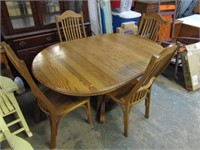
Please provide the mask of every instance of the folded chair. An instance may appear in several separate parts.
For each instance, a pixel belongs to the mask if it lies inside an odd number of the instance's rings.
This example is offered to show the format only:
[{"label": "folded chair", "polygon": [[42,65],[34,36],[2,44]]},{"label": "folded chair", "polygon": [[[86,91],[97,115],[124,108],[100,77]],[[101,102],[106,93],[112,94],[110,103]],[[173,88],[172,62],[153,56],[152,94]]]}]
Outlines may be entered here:
[{"label": "folded chair", "polygon": [[131,108],[135,105],[143,100],[145,100],[145,117],[147,118],[149,117],[150,103],[150,99],[151,89],[152,85],[161,72],[164,70],[171,60],[172,56],[173,57],[176,50],[176,45],[173,45],[175,46],[165,48],[161,53],[157,55],[153,55],[144,73],[140,79],[136,80],[135,80],[124,86],[112,92],[107,94],[107,96],[120,105],[123,111],[124,119],[124,134],[126,137],[128,136],[129,120]]},{"label": "folded chair", "polygon": [[[58,33],[60,41],[60,42],[64,41],[62,39],[62,35],[64,34],[65,42],[66,41],[68,41],[78,39],[85,38],[86,36],[85,28],[84,23],[83,15],[82,11],[80,14],[74,12],[70,10],[68,10],[59,16],[55,16],[55,19]],[[63,34],[62,34],[60,33],[64,33]]]},{"label": "folded chair", "polygon": [[4,120],[2,116],[0,114],[0,129],[2,133],[1,133],[5,138],[8,142],[8,144],[11,146],[9,147],[15,150],[33,150],[33,148],[30,143],[29,143],[25,140],[24,139],[19,137],[12,133],[10,131],[7,126],[7,125]]},{"label": "folded chair", "polygon": [[[56,147],[56,137],[58,128],[58,124],[60,120],[70,112],[80,107],[82,107],[86,109],[87,114],[88,118],[88,121],[91,125],[91,115],[90,102],[90,98],[88,97],[78,97],[68,96],[52,91],[54,90],[47,89],[46,91],[42,92],[35,83],[27,68],[27,67],[23,60],[20,60],[15,54],[12,50],[9,45],[5,44],[4,47],[7,56],[11,62],[18,72],[22,75],[29,85],[33,94],[35,97],[37,101],[39,107],[48,117],[50,121],[51,127],[51,137],[50,148],[52,149]],[[35,113],[38,114],[38,112]]]},{"label": "folded chair", "polygon": [[[10,128],[15,126],[15,130],[11,132],[14,136],[15,135],[23,131],[25,131],[28,136],[31,137],[32,135],[32,134],[26,122],[19,106],[13,92],[18,88],[14,82],[9,78],[1,76],[0,77],[0,116],[5,119],[6,118],[8,118],[9,122],[6,123],[6,125],[9,129],[10,126]],[[4,140],[5,140],[5,135],[0,133],[0,142]],[[17,127],[18,126],[20,127]]]},{"label": "folded chair", "polygon": [[168,23],[169,22],[162,17],[162,16],[157,13],[152,13],[150,14],[146,14],[148,15],[143,14],[140,22],[138,30],[137,35],[151,40],[159,43],[160,45],[162,41],[163,40],[167,30]]}]

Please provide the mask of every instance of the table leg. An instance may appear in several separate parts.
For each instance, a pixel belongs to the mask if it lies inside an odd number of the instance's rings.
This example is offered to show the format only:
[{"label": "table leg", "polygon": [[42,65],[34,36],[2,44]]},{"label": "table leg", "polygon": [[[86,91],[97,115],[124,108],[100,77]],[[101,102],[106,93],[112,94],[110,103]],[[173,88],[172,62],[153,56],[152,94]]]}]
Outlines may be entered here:
[{"label": "table leg", "polygon": [[103,95],[99,95],[98,97],[97,95],[97,102],[96,111],[98,112],[100,109]]},{"label": "table leg", "polygon": [[100,110],[100,123],[104,123],[105,121],[105,96],[102,96],[102,98]]},{"label": "table leg", "polygon": [[97,110],[98,112],[99,110],[99,112],[100,117],[99,115],[100,123],[104,123],[105,119],[105,95],[101,95],[99,96],[98,97]]}]

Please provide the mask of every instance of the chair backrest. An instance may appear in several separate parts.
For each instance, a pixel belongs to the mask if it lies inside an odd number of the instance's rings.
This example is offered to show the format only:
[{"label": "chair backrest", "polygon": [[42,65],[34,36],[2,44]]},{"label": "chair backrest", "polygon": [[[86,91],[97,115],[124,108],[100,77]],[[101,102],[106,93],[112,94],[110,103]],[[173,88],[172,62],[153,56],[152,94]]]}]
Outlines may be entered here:
[{"label": "chair backrest", "polygon": [[150,92],[150,89],[152,85],[155,80],[159,75],[167,66],[170,62],[176,51],[177,46],[175,45],[171,45],[166,48],[159,54],[157,55],[153,55],[150,60],[148,65],[144,73],[136,85],[131,89],[127,95],[126,94],[128,101],[126,102],[132,103],[130,104],[136,103],[143,99],[146,95],[149,90]]},{"label": "chair backrest", "polygon": [[59,36],[60,42],[62,42],[62,37],[61,30],[63,33],[66,41],[68,41],[78,39],[85,38],[86,36],[86,34],[84,24],[83,14],[82,12],[79,14],[74,12],[70,10],[69,10],[67,11],[66,11],[62,14],[59,16],[55,16],[55,19],[58,32]]},{"label": "chair backrest", "polygon": [[26,80],[30,87],[33,94],[37,99],[40,107],[41,107],[41,109],[47,113],[51,113],[52,115],[53,111],[55,114],[55,108],[51,102],[50,104],[50,102],[40,89],[38,87],[35,83],[32,77],[29,72],[27,67],[24,61],[19,59],[15,54],[14,52],[8,44],[4,43],[1,45],[4,47],[6,54],[6,55],[10,61],[16,69],[23,77]]},{"label": "chair backrest", "polygon": [[140,22],[139,27],[137,34],[138,35],[142,37],[147,38],[153,41],[158,41],[158,42],[160,45],[164,37],[167,30],[168,22],[167,20],[166,20],[160,15],[156,13],[151,13],[153,14],[146,14],[148,15],[143,14],[143,15]]}]

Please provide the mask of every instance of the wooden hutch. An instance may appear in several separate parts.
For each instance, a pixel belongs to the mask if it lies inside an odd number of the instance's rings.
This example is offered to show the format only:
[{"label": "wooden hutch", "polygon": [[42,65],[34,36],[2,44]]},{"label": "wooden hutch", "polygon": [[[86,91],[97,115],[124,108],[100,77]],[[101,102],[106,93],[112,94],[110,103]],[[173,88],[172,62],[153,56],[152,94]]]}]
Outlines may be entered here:
[{"label": "wooden hutch", "polygon": [[9,44],[15,52],[19,58],[23,59],[26,63],[29,69],[31,68],[32,61],[37,54],[46,47],[59,42],[58,34],[56,28],[54,16],[62,14],[65,10],[72,10],[78,13],[82,11],[84,15],[85,26],[87,35],[90,35],[90,26],[88,8],[87,1],[83,0],[75,1],[74,0],[68,1],[51,0],[37,1],[16,1],[1,1],[1,38]]}]

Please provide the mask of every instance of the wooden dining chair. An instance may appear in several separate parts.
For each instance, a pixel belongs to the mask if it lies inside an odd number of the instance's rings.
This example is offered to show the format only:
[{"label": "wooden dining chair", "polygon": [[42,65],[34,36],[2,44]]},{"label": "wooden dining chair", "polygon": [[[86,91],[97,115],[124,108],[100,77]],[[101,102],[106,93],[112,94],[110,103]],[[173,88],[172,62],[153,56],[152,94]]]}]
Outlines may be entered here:
[{"label": "wooden dining chair", "polygon": [[[56,147],[56,137],[58,128],[58,124],[60,120],[70,112],[80,107],[82,107],[86,109],[89,124],[91,124],[91,117],[90,98],[88,97],[76,97],[64,95],[53,91],[53,90],[48,89],[42,92],[35,83],[27,68],[27,67],[24,61],[19,59],[12,50],[9,45],[5,44],[4,47],[6,54],[8,58],[16,69],[23,77],[26,80],[30,87],[32,92],[36,99],[39,107],[48,117],[50,121],[51,127],[51,139],[50,148],[52,149]],[[36,116],[38,113],[38,111],[36,111]]]},{"label": "wooden dining chair", "polygon": [[68,41],[78,39],[85,38],[86,36],[86,34],[84,24],[83,14],[82,12],[79,14],[74,12],[70,10],[68,10],[59,16],[55,16],[55,19],[58,33],[60,41],[60,42],[64,41],[62,40],[62,36],[64,33],[64,37],[66,41]]},{"label": "wooden dining chair", "polygon": [[[0,57],[1,58],[0,61],[1,64],[4,64],[6,72],[10,78],[14,79],[14,77],[11,71],[7,58],[5,54],[5,52],[2,46],[1,45],[0,43]],[[5,43],[6,42],[1,42],[1,43]],[[1,75],[1,71],[0,73]]]},{"label": "wooden dining chair", "polygon": [[150,14],[146,14],[148,15],[143,14],[140,22],[138,30],[137,35],[142,37],[145,38],[150,39],[150,40],[158,42],[160,45],[162,41],[163,40],[167,30],[168,23],[169,22],[162,17],[162,16],[157,13],[152,13]]},{"label": "wooden dining chair", "polygon": [[140,79],[136,80],[134,80],[128,84],[106,95],[112,100],[120,104],[123,111],[124,119],[124,134],[127,138],[128,134],[129,122],[130,112],[133,106],[142,101],[143,100],[145,100],[145,117],[149,119],[150,103],[150,99],[151,89],[152,85],[161,72],[164,70],[171,60],[172,56],[173,57],[176,50],[176,45],[174,45],[164,49],[161,53],[157,55],[153,55],[145,71]]}]

